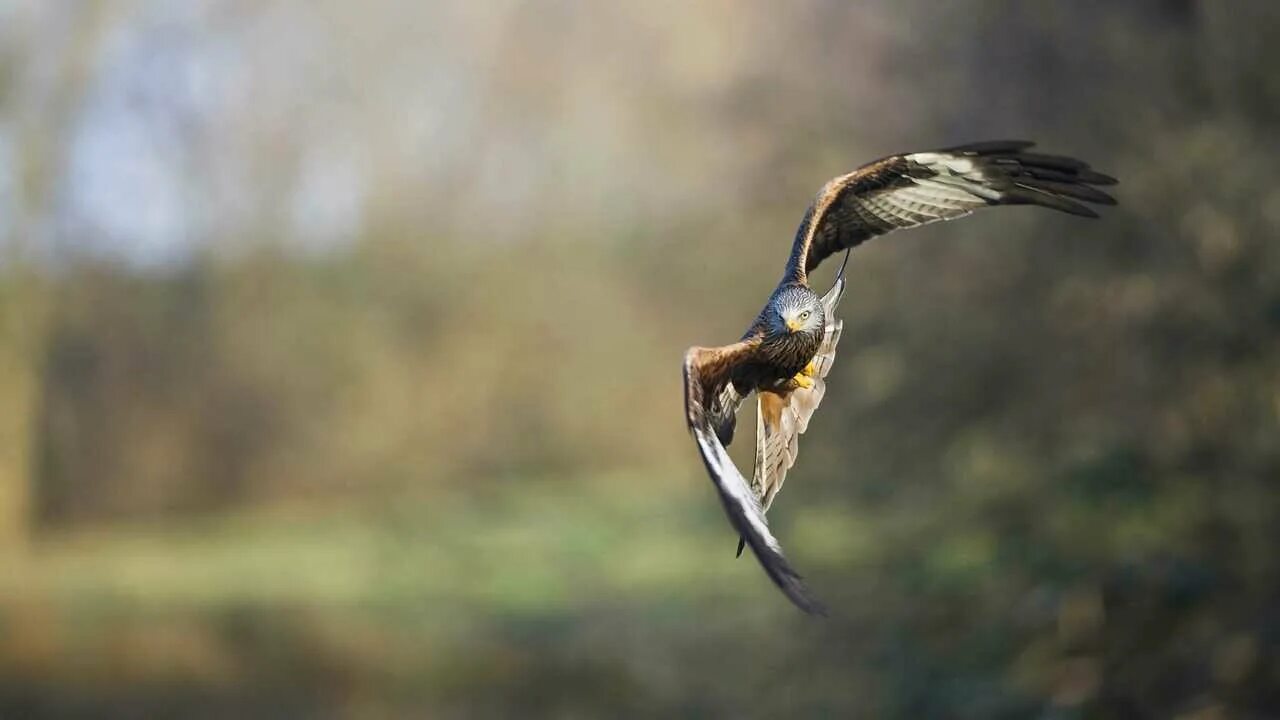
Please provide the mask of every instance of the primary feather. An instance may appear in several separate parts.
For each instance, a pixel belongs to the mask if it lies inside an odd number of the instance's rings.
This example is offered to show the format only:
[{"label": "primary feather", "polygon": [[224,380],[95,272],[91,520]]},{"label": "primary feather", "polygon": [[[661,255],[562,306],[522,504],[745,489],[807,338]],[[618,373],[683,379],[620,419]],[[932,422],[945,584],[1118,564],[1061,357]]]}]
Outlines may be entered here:
[{"label": "primary feather", "polygon": [[785,394],[769,390],[762,390],[757,393],[757,433],[756,456],[752,485],[766,513],[784,482],[787,472],[794,464],[798,456],[798,439],[807,429],[810,420],[825,395],[825,378],[832,367],[843,324],[834,314],[845,288],[845,279],[841,272],[830,290],[822,299],[826,321],[823,339],[811,361],[814,365],[813,387],[797,388]]},{"label": "primary feather", "polygon": [[[850,249],[876,235],[964,216],[986,206],[1032,204],[1083,217],[1097,217],[1084,203],[1114,205],[1114,198],[1096,188],[1117,182],[1073,158],[1027,152],[1033,143],[1023,141],[994,141],[886,157],[826,183],[805,213],[795,237],[782,281],[739,343],[716,348],[692,348],[686,353],[684,367],[686,421],[731,523],[740,535],[739,553],[749,545],[770,578],[794,604],[809,613],[824,611],[784,556],[764,517],[798,456],[798,436],[804,432],[823,397],[843,325],[834,315],[845,285],[843,264],[831,290],[819,300],[808,285],[808,273],[833,253]],[[724,449],[733,439],[737,408],[753,390],[758,396],[757,442],[753,477],[749,485]],[[814,371],[809,379],[795,377],[811,361]]]},{"label": "primary feather", "polygon": [[1087,164],[1072,158],[1024,152],[1034,144],[1026,141],[995,141],[885,157],[830,181],[820,190],[798,229],[786,273],[786,280],[801,281],[826,257],[883,233],[961,217],[986,206],[1033,204],[1084,217],[1097,217],[1095,212],[1081,203],[1114,204],[1114,199],[1094,186],[1115,184],[1114,178],[1091,170]]}]

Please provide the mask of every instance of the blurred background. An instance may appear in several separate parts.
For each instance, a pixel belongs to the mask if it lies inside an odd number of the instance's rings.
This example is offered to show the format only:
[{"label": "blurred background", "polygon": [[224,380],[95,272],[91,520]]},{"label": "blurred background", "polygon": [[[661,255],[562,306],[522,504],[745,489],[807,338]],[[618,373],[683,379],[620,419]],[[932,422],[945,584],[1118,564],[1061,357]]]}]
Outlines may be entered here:
[{"label": "blurred background", "polygon": [[[1263,718],[1280,716],[1280,199],[1274,164],[1280,148],[1280,5],[1272,2],[869,2],[599,4],[119,0],[90,3],[7,1],[0,9],[0,717],[506,717]],[[1005,137],[1033,139],[1121,178],[1118,207],[1092,222],[1032,209],[1003,210],[870,242],[853,255],[840,362],[772,521],[790,556],[834,613],[819,623],[792,608],[737,545],[683,427],[678,365],[686,346],[736,340],[775,285],[803,208],[824,180],[885,154]],[[749,468],[750,438],[733,452]]]}]

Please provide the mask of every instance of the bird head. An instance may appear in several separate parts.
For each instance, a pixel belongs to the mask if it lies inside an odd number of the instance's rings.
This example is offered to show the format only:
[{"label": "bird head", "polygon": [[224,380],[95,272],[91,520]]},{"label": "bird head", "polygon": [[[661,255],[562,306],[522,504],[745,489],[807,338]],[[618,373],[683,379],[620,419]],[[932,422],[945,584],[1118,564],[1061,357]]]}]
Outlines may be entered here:
[{"label": "bird head", "polygon": [[769,323],[771,334],[784,335],[799,333],[818,333],[823,330],[825,322],[821,300],[812,290],[799,286],[789,286],[776,293],[770,304]]}]

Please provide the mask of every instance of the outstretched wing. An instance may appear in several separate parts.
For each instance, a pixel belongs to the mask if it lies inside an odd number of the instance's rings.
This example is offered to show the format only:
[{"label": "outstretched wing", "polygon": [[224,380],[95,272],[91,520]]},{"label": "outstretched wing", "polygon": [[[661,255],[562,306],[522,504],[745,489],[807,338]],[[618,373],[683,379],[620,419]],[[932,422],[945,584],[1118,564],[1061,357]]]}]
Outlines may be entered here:
[{"label": "outstretched wing", "polygon": [[751,358],[759,339],[748,339],[733,345],[717,348],[691,348],[685,355],[684,370],[686,419],[708,472],[717,490],[729,520],[755,554],[767,574],[796,606],[808,613],[825,614],[825,609],[811,594],[796,571],[790,566],[778,542],[771,533],[759,501],[730,457],[717,434],[716,417],[724,409],[714,407],[730,380],[733,369]]},{"label": "outstretched wing", "polygon": [[816,371],[812,387],[796,389],[786,394],[769,391],[758,391],[756,454],[752,488],[766,513],[784,481],[787,473],[798,456],[798,437],[807,430],[808,423],[823,398],[825,391],[825,378],[832,366],[843,323],[835,317],[835,311],[846,287],[842,267],[833,286],[823,298],[824,312],[826,322],[823,340],[812,361]]},{"label": "outstretched wing", "polygon": [[1080,202],[1112,205],[1115,199],[1092,186],[1115,184],[1114,178],[1092,171],[1086,163],[1072,158],[1023,152],[1034,143],[1022,141],[995,141],[893,156],[869,164],[827,183],[807,211],[797,232],[786,272],[786,279],[801,282],[825,257],[890,231],[961,217],[985,206],[1033,204],[1088,218],[1097,214]]}]

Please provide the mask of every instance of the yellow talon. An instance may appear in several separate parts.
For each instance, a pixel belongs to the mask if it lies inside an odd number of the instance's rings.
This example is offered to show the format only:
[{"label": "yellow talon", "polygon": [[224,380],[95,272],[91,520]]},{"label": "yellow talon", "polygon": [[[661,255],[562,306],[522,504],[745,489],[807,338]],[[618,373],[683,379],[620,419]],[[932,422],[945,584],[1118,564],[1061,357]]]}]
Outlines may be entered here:
[{"label": "yellow talon", "polygon": [[794,376],[792,380],[799,388],[808,389],[812,388],[815,384],[811,377],[803,372]]},{"label": "yellow talon", "polygon": [[802,371],[802,374],[809,377],[817,377],[818,371],[816,367],[811,360]]}]

